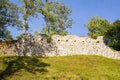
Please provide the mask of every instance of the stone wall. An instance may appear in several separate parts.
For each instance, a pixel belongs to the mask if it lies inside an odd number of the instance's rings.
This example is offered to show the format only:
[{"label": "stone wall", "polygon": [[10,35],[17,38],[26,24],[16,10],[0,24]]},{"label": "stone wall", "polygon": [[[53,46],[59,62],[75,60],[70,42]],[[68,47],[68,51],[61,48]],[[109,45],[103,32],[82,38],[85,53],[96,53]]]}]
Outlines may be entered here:
[{"label": "stone wall", "polygon": [[11,56],[15,56],[16,55],[16,51],[15,46],[16,41],[0,41],[0,55],[5,55],[9,56],[7,55]]},{"label": "stone wall", "polygon": [[21,36],[24,37],[19,41],[18,42],[16,46],[16,50],[18,55],[20,56],[24,56],[22,55],[27,56],[48,56],[49,53],[49,56],[53,56],[57,55],[57,53],[56,42],[55,44],[53,40],[51,43],[48,43],[45,35],[38,35],[32,36],[29,34],[25,34]]},{"label": "stone wall", "polygon": [[53,38],[54,41],[56,42],[57,50],[60,56],[71,55],[83,54],[86,55],[95,55],[104,56],[110,58],[119,58],[120,60],[120,52],[115,52],[105,45],[103,41],[103,37],[101,36],[99,37],[95,40],[88,37],[81,37],[70,35],[64,36],[54,35]]},{"label": "stone wall", "polygon": [[25,34],[21,37],[24,37],[19,41],[18,41],[16,45],[13,45],[14,49],[13,49],[16,54],[20,56],[49,56],[59,56],[76,55],[82,55],[80,54],[87,55],[95,55],[104,56],[109,58],[113,58],[120,59],[120,52],[115,52],[105,45],[103,41],[103,37],[101,36],[99,37],[95,40],[88,37],[81,37],[70,35],[65,36],[55,35],[52,36],[52,40],[51,43],[48,43],[45,35],[37,35],[33,36],[29,34]]}]

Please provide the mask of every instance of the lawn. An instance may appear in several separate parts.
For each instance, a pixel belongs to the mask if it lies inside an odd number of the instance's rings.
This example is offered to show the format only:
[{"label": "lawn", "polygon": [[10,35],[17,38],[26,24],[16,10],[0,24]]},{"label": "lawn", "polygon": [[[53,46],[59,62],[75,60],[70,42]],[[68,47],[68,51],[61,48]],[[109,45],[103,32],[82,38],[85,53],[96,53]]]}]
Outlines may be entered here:
[{"label": "lawn", "polygon": [[0,80],[120,80],[120,60],[111,59],[103,57],[97,56],[89,56],[82,55],[78,56],[74,56],[52,57],[14,57],[5,57],[1,56],[0,59]]}]

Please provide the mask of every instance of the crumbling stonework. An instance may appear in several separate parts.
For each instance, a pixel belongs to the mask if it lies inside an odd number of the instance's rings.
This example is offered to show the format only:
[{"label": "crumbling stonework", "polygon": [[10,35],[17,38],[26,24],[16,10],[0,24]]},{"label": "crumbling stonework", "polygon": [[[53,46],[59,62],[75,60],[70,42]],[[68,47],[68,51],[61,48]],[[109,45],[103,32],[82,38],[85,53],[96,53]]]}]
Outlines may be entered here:
[{"label": "crumbling stonework", "polygon": [[49,56],[53,56],[57,55],[57,49],[55,45],[54,41],[53,41],[50,43],[47,42],[46,35],[37,35],[33,36],[29,34],[24,34],[23,36],[22,34],[22,39],[19,41],[18,42],[16,45],[16,50],[18,55],[21,56],[48,56],[49,53],[51,55]]},{"label": "crumbling stonework", "polygon": [[16,51],[14,43],[15,45],[16,41],[0,41],[0,55],[5,55],[9,56],[7,55],[11,56],[15,56],[16,55]]},{"label": "crumbling stonework", "polygon": [[112,50],[104,44],[102,35],[95,40],[88,37],[80,37],[71,35],[63,36],[57,35],[53,35],[52,38],[51,43],[48,43],[45,35],[37,35],[33,36],[29,34],[24,34],[23,36],[22,34],[22,39],[19,41],[14,45],[15,49],[15,53],[19,56],[59,56],[76,55],[95,55],[104,56],[110,58],[120,59],[120,52],[114,51]]},{"label": "crumbling stonework", "polygon": [[115,52],[105,45],[103,41],[103,37],[101,36],[99,37],[95,40],[88,37],[80,37],[71,35],[63,36],[55,35],[54,34],[53,39],[56,43],[57,48],[57,52],[58,52],[60,56],[73,55],[83,54],[86,55],[95,55],[104,56],[110,58],[119,58],[120,60],[120,52]]}]

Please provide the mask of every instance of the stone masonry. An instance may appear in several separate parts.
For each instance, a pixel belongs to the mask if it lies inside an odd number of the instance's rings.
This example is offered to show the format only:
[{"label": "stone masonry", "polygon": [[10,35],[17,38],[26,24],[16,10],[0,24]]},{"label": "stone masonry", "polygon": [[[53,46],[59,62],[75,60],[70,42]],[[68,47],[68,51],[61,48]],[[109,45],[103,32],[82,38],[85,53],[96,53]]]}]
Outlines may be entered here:
[{"label": "stone masonry", "polygon": [[71,35],[63,36],[55,35],[54,34],[53,39],[55,42],[57,47],[57,51],[60,56],[73,55],[79,55],[79,54],[83,55],[81,54],[86,55],[97,55],[106,57],[111,58],[115,58],[120,59],[120,52],[114,51],[112,50],[104,44],[103,39],[103,37],[101,36],[99,37],[95,40],[88,37],[80,37]]},{"label": "stone masonry", "polygon": [[16,55],[16,51],[14,43],[15,45],[16,41],[0,41],[0,55],[15,56]]},{"label": "stone masonry", "polygon": [[50,43],[48,43],[45,35],[37,35],[33,36],[29,34],[25,34],[21,37],[24,37],[14,45],[15,49],[15,54],[19,56],[59,56],[76,55],[97,55],[107,57],[109,58],[120,59],[120,52],[114,51],[112,50],[104,44],[102,35],[95,40],[88,37],[80,37],[72,35],[62,36],[58,35],[54,35],[53,34],[52,39]]}]

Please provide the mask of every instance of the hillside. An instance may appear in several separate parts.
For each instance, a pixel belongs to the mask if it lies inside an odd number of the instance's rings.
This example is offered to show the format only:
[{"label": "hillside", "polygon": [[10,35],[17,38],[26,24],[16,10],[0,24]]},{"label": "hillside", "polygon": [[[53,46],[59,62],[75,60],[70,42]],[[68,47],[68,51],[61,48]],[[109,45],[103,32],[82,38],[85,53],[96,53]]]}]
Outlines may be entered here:
[{"label": "hillside", "polygon": [[0,57],[0,79],[3,80],[39,80],[120,80],[120,60],[111,59],[103,57],[95,56],[68,56],[66,57],[48,57],[44,58],[38,57]]}]

